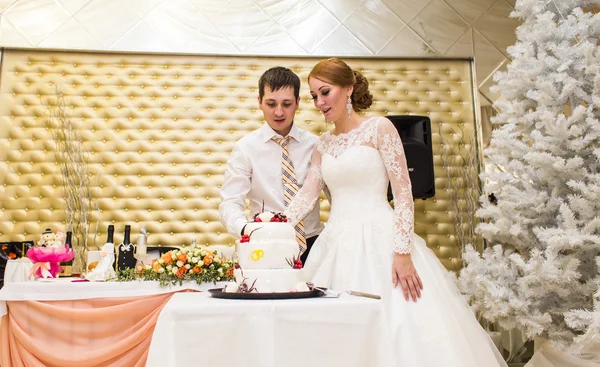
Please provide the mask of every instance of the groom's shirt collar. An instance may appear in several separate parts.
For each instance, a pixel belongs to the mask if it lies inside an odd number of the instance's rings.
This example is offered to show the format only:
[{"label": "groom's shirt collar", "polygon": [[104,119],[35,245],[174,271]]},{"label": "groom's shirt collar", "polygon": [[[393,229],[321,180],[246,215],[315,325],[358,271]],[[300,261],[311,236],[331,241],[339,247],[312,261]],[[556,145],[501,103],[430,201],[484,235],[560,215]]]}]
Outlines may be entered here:
[{"label": "groom's shirt collar", "polygon": [[[273,138],[275,136],[282,138],[284,138],[282,136],[277,133],[265,122],[261,129],[262,130],[262,134],[263,142],[267,142]],[[292,126],[290,131],[287,136],[291,136],[294,140],[299,141],[300,141],[300,135],[295,123],[292,123]]]}]

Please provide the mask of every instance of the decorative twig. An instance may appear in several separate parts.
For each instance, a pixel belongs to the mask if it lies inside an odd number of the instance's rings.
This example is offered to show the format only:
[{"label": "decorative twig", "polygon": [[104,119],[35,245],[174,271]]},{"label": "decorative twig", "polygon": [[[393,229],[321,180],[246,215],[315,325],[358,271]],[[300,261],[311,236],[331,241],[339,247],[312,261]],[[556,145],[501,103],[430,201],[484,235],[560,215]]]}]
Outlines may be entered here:
[{"label": "decorative twig", "polygon": [[[49,114],[47,122],[56,145],[55,157],[61,173],[63,197],[64,197],[67,229],[73,232],[73,248],[88,250],[89,225],[92,218],[92,211],[95,210],[98,214],[94,236],[94,246],[96,246],[96,236],[98,232],[100,210],[91,193],[90,186],[90,177],[87,164],[87,155],[78,132],[73,125],[67,111],[64,95],[55,87],[55,104],[50,101],[44,106],[48,109]],[[77,259],[85,266],[84,250],[76,253],[83,258]]]}]

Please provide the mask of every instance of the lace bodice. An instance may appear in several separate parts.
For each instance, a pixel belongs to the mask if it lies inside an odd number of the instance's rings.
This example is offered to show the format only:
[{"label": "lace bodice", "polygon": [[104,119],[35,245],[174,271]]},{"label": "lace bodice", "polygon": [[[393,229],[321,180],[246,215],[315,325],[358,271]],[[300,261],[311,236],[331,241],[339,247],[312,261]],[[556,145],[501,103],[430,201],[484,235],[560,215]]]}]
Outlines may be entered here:
[{"label": "lace bodice", "polygon": [[414,208],[410,181],[402,143],[396,129],[387,118],[370,118],[348,133],[337,135],[325,132],[313,153],[309,173],[304,185],[284,212],[294,225],[312,209],[325,185],[330,191],[332,200],[329,221],[354,221],[358,218],[367,218],[375,221],[379,215],[383,215],[390,210],[387,200],[388,181],[391,185],[394,201],[393,219],[394,225],[394,237],[393,250],[397,253],[411,253],[414,224]]}]

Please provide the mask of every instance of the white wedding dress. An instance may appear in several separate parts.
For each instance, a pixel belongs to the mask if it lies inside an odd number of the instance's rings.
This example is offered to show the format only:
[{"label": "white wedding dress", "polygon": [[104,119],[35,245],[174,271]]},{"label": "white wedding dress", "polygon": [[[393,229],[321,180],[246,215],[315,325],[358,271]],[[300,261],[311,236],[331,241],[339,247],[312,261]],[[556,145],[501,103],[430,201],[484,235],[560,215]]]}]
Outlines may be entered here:
[{"label": "white wedding dress", "polygon": [[[352,290],[382,295],[381,300],[389,325],[397,367],[491,367],[507,366],[497,349],[455,286],[449,274],[423,240],[413,232],[414,220],[411,186],[401,141],[393,124],[387,119],[374,117],[365,121],[357,128],[345,134],[337,135],[326,133],[322,136],[313,154],[310,171],[303,186],[285,212],[294,224],[303,218],[315,204],[325,184],[331,192],[331,211],[326,227],[313,246],[304,269],[316,285],[340,291]],[[412,260],[423,283],[422,297],[416,302],[405,300],[400,285],[394,288],[392,284],[392,262],[394,253],[411,253]],[[392,186],[395,208],[391,208],[387,200],[388,181]]]}]

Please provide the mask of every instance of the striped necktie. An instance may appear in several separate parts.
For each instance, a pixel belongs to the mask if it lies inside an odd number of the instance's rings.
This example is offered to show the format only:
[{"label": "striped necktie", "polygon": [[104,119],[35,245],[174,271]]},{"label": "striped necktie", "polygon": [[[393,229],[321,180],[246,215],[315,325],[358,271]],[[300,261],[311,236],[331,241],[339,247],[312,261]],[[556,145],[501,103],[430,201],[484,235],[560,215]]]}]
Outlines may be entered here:
[{"label": "striped necktie", "polygon": [[[285,207],[288,207],[293,198],[299,190],[293,163],[290,157],[287,147],[290,141],[291,136],[287,136],[282,138],[275,136],[272,139],[280,145],[282,149],[282,158],[281,162],[282,176],[282,181],[284,192],[284,201]],[[300,221],[295,227],[297,241],[299,246],[300,254],[304,253],[307,248],[303,221]]]}]

